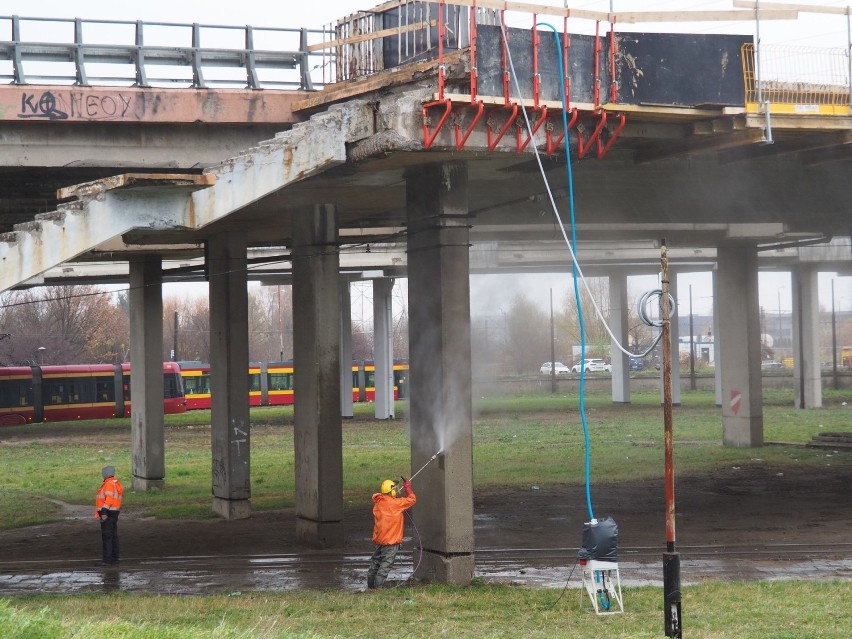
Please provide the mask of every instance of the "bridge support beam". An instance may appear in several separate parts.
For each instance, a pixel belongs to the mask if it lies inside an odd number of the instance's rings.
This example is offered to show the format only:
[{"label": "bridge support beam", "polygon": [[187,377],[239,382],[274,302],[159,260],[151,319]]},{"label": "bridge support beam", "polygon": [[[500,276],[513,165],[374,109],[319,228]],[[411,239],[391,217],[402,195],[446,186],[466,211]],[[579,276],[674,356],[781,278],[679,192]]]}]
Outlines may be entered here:
[{"label": "bridge support beam", "polygon": [[296,488],[296,531],[298,540],[319,547],[335,547],[343,544],[341,382],[339,249],[336,212],[332,205],[317,205],[311,208],[296,211],[293,216],[293,252],[294,366],[298,372],[294,378],[294,433]]},{"label": "bridge support beam", "polygon": [[721,361],[722,389],[723,442],[725,446],[739,447],[757,447],[763,444],[762,388],[761,367],[760,318],[759,309],[757,255],[755,247],[719,247],[717,254],[718,261],[717,288],[719,295],[714,304],[714,310],[719,317],[717,362]]},{"label": "bridge support beam", "polygon": [[[629,340],[629,327],[627,289],[627,274],[622,270],[609,275],[610,326],[613,333],[626,348]],[[612,339],[611,346],[612,384],[612,402],[617,403],[630,403],[631,398],[629,357],[620,350],[616,342]]]},{"label": "bridge support beam", "polygon": [[248,304],[246,280],[247,264],[245,234],[236,231],[216,236],[209,240],[207,253],[209,280],[211,377],[211,422],[213,510],[226,519],[241,519],[250,517],[250,424],[248,390]]},{"label": "bridge support beam", "polygon": [[394,383],[393,368],[392,296],[394,279],[387,278],[372,280],[373,296],[374,359],[375,363],[375,418],[380,419],[391,419],[395,417],[393,390]]},{"label": "bridge support beam", "polygon": [[340,280],[340,317],[341,321],[340,334],[340,368],[341,386],[340,390],[341,406],[341,416],[345,418],[353,418],[354,412],[353,387],[358,385],[354,383],[352,368],[353,360],[352,341],[351,301],[350,284],[349,278],[343,277]]},{"label": "bridge support beam", "polygon": [[163,488],[165,484],[163,374],[162,348],[163,340],[162,268],[160,255],[149,255],[131,260],[129,267],[129,297],[131,340],[131,409],[132,489],[140,491]]},{"label": "bridge support beam", "polygon": [[411,462],[413,470],[421,467],[440,449],[444,453],[422,471],[413,486],[417,497],[418,524],[424,552],[415,576],[443,583],[468,585],[473,578],[474,560],[472,477],[472,432],[468,202],[467,166],[461,162],[426,166],[407,176],[407,190],[410,364],[411,385],[410,397]]},{"label": "bridge support beam", "polygon": [[821,364],[819,355],[820,333],[818,289],[818,268],[813,265],[800,265],[792,270],[792,311],[795,407],[802,409],[822,407],[822,393]]}]

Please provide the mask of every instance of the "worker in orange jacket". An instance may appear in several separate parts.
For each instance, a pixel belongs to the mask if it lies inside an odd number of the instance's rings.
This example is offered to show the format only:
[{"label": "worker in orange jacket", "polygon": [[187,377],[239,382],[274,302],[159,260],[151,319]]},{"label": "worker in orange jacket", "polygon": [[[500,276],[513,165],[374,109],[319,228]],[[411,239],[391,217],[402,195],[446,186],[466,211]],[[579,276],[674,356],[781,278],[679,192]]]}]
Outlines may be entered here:
[{"label": "worker in orange jacket", "polygon": [[373,495],[373,504],[374,526],[372,539],[376,547],[371,559],[367,579],[367,585],[369,589],[379,588],[383,586],[403,541],[404,531],[404,512],[416,504],[416,496],[412,490],[410,480],[403,478],[404,497],[397,495],[397,484],[391,480],[382,481],[380,492]]},{"label": "worker in orange jacket", "polygon": [[102,538],[102,561],[99,565],[115,565],[119,560],[119,541],[117,523],[121,508],[123,493],[123,486],[115,476],[115,470],[113,466],[107,466],[102,469],[103,482],[96,495],[96,506],[95,517],[100,519]]}]

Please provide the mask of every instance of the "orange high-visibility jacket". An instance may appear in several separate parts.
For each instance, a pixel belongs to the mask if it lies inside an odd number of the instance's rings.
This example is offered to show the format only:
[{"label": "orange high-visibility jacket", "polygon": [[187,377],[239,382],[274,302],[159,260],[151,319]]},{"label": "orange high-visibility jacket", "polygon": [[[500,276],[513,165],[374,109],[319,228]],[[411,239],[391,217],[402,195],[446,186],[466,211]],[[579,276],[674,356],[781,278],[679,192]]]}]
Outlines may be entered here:
[{"label": "orange high-visibility jacket", "polygon": [[392,545],[401,544],[403,540],[404,530],[403,512],[413,506],[416,502],[416,497],[413,491],[410,495],[400,498],[393,497],[389,494],[375,493],[372,498],[374,503],[373,512],[375,521],[372,539],[376,545]]},{"label": "orange high-visibility jacket", "polygon": [[123,492],[123,488],[118,479],[113,476],[105,479],[96,496],[96,506],[95,517],[98,517],[101,509],[113,510],[117,511],[121,508]]}]

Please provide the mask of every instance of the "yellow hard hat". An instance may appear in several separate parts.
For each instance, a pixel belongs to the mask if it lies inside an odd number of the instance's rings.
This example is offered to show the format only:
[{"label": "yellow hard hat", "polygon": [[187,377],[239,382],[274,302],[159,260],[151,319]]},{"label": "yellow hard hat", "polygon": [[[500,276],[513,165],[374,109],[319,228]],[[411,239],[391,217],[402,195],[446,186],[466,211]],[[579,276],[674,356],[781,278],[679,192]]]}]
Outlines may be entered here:
[{"label": "yellow hard hat", "polygon": [[381,493],[385,494],[389,494],[392,496],[396,496],[396,485],[394,481],[389,479],[383,481],[381,485]]}]

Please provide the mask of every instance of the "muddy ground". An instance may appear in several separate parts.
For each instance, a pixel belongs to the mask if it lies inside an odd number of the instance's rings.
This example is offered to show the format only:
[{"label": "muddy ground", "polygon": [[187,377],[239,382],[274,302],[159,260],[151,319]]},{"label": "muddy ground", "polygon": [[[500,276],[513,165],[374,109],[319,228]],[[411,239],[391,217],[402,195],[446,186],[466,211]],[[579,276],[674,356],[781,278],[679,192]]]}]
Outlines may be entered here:
[{"label": "muddy ground", "polygon": [[[91,574],[100,552],[99,527],[88,506],[66,506],[65,522],[0,532],[0,592],[67,591],[113,586],[131,590],[197,592],[298,587],[360,587],[370,546],[371,515],[368,509],[349,510],[345,515],[346,547],[319,551],[299,545],[295,538],[294,510],[255,513],[250,519],[230,522],[217,519],[190,521],[145,519],[130,511],[121,514],[122,579]],[[739,578],[829,577],[852,578],[852,469],[847,460],[830,468],[799,469],[757,466],[725,469],[708,475],[677,478],[677,544],[684,561],[684,580]],[[586,514],[583,487],[546,490],[544,489],[478,491],[475,496],[475,529],[478,575],[498,581],[552,585],[564,580],[567,569],[573,564]],[[611,515],[619,525],[620,564],[632,566],[641,583],[653,582],[665,543],[664,494],[661,480],[595,486],[596,515]],[[405,557],[399,563],[396,576],[404,577],[417,559],[417,532],[408,525]],[[743,571],[749,561],[760,570]]]}]

